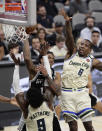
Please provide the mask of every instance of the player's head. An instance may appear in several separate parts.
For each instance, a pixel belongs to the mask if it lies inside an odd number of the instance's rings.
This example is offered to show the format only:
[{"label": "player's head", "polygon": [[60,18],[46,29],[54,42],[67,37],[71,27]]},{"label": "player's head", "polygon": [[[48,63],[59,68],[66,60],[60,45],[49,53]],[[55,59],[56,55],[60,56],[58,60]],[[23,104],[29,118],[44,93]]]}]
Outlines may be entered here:
[{"label": "player's head", "polygon": [[36,108],[40,107],[44,100],[44,98],[42,94],[41,95],[41,91],[35,88],[30,88],[27,92],[26,96],[27,98],[28,103],[34,108]]},{"label": "player's head", "polygon": [[92,45],[93,45],[91,41],[87,39],[83,39],[79,45],[79,47],[78,52],[81,57],[86,57],[91,53]]},{"label": "player's head", "polygon": [[50,65],[52,68],[52,66],[54,63],[54,56],[53,52],[48,51],[47,53]]},{"label": "player's head", "polygon": [[[54,63],[54,56],[53,52],[48,51],[47,53],[50,65],[52,68],[52,66]],[[40,64],[44,64],[43,60],[43,56],[41,55],[39,55],[39,62]]]}]

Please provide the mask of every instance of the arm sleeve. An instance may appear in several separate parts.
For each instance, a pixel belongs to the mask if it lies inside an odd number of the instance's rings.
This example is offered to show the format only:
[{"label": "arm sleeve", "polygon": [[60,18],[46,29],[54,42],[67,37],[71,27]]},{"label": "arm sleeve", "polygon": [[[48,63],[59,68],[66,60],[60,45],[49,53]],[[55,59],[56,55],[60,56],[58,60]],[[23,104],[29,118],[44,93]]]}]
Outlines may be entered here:
[{"label": "arm sleeve", "polygon": [[21,92],[22,92],[22,91],[19,86],[19,66],[17,65],[15,65],[13,77],[13,85],[12,83],[15,94],[16,95]]},{"label": "arm sleeve", "polygon": [[44,65],[48,73],[48,74],[52,80],[52,74],[49,61],[48,58],[47,54],[46,56],[43,56]]}]

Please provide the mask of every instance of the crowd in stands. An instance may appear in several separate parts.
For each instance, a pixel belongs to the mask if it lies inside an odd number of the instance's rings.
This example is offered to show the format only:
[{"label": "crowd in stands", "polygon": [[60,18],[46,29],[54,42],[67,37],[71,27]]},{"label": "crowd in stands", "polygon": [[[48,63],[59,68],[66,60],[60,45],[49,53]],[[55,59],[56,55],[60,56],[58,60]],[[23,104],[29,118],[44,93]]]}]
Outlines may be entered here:
[{"label": "crowd in stands", "polygon": [[[92,53],[101,52],[102,52],[102,34],[101,36],[102,28],[102,21],[98,22],[96,22],[96,19],[99,17],[93,17],[93,12],[102,13],[102,0],[37,0],[37,26],[35,30],[30,34],[29,39],[31,51],[31,55],[32,59],[38,59],[39,55],[39,51],[42,44],[47,43],[49,43],[50,47],[49,50],[54,53],[55,57],[64,57],[66,53],[65,41],[66,36],[65,31],[65,22],[63,16],[61,16],[61,9],[64,8],[65,10],[72,19],[72,25],[74,37],[76,43],[81,39],[88,39],[92,41],[93,43],[93,49]],[[5,39],[5,32],[2,27],[2,25],[1,24],[0,31],[0,60],[7,58],[7,60],[12,61],[9,54],[11,51],[18,55],[19,56],[22,61],[23,59],[22,48],[23,44],[18,42],[19,43],[8,43]],[[100,3],[101,7],[101,9],[98,7],[94,9],[94,2],[96,2]],[[9,3],[12,0],[7,0],[5,1]],[[75,19],[75,15],[78,15],[79,17],[80,18],[76,17]],[[19,0],[18,1],[16,0],[16,2],[19,2]],[[93,9],[92,6],[91,6],[93,3]],[[79,22],[78,24],[78,20],[79,18]],[[80,17],[83,16],[82,18]]]}]

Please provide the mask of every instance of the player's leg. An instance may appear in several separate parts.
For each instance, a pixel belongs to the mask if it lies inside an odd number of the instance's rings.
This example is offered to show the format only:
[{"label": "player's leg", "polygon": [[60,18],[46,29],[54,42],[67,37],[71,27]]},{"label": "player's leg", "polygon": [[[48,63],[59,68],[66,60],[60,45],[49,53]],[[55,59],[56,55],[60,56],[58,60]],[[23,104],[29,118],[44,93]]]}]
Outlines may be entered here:
[{"label": "player's leg", "polygon": [[95,131],[92,125],[92,121],[86,121],[88,122],[83,122],[84,128],[85,126],[86,131]]},{"label": "player's leg", "polygon": [[63,117],[66,123],[68,123],[70,130],[71,131],[78,131],[77,118],[78,120],[77,111],[75,99],[76,97],[76,92],[62,91],[61,100],[61,108],[63,115]]},{"label": "player's leg", "polygon": [[78,128],[77,121],[74,120],[69,122],[68,123],[70,131],[78,131]]},{"label": "player's leg", "polygon": [[78,99],[78,104],[77,102],[78,109],[78,113],[77,113],[79,118],[81,119],[86,130],[87,131],[94,131],[94,129],[92,125],[92,119],[94,112],[92,108],[91,107],[91,100],[89,96],[89,92],[88,94],[87,90],[84,90],[78,93],[78,94],[80,97],[80,99]]}]

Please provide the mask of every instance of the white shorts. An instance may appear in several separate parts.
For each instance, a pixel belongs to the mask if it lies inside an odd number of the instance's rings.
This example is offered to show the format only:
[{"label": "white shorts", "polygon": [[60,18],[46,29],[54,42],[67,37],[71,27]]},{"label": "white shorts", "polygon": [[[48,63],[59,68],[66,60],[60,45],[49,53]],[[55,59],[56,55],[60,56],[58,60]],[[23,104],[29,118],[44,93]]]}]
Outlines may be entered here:
[{"label": "white shorts", "polygon": [[66,115],[68,119],[67,120],[69,119],[69,121],[73,120],[77,120],[78,118],[83,119],[84,119],[89,116],[92,116],[94,113],[93,109],[91,107],[91,100],[89,96],[89,94],[86,88],[85,89],[78,91],[79,90],[73,91],[75,90],[71,91],[67,90],[62,90],[61,101],[61,109],[63,113],[63,115],[66,119]]}]

